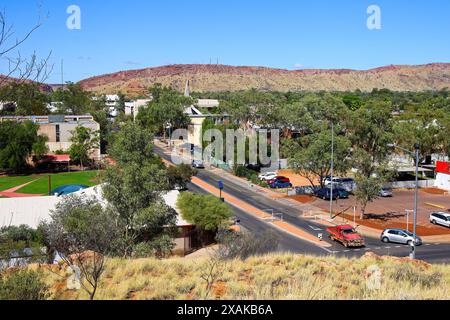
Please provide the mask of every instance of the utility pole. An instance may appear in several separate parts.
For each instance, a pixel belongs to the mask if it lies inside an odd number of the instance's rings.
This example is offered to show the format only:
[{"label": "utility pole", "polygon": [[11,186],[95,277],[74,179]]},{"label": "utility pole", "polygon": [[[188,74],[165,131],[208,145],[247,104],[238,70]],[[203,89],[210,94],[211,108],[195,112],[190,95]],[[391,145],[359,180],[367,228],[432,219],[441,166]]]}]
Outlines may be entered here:
[{"label": "utility pole", "polygon": [[413,233],[414,237],[411,256],[412,259],[415,259],[416,255],[416,247],[417,229],[418,199],[418,191],[419,185],[418,181],[419,159],[419,151],[420,147],[418,143],[414,145],[415,151],[416,172],[415,181],[415,187],[414,208],[414,216]]},{"label": "utility pole", "polygon": [[332,139],[331,144],[331,175],[330,194],[330,219],[334,218],[333,217],[333,185],[334,165],[334,124],[332,121],[331,126],[331,135]]}]

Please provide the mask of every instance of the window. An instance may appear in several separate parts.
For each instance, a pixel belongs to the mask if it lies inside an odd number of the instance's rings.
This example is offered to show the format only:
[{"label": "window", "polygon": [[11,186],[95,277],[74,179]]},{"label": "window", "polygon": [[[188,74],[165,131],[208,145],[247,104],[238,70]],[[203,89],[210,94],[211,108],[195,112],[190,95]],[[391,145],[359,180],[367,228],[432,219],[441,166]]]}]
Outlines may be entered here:
[{"label": "window", "polygon": [[60,125],[56,125],[56,142],[60,142]]}]

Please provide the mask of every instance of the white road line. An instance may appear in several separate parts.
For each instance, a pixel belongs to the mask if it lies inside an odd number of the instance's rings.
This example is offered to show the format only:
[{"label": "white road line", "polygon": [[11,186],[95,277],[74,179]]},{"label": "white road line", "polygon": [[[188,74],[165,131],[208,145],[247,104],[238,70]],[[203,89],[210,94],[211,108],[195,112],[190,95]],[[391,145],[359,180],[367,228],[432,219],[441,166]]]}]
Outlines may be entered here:
[{"label": "white road line", "polygon": [[391,249],[391,247],[385,247],[385,249]]},{"label": "white road line", "polygon": [[425,246],[431,246],[431,244],[425,244]]},{"label": "white road line", "polygon": [[394,248],[402,248],[402,246],[397,246]]}]

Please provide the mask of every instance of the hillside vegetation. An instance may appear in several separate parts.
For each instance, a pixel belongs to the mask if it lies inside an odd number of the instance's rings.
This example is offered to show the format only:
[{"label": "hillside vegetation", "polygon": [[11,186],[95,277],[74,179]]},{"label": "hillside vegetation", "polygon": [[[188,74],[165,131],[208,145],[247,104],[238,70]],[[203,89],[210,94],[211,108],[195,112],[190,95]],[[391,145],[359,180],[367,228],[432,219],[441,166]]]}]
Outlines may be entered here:
[{"label": "hillside vegetation", "polygon": [[[132,260],[114,259],[108,260],[106,270],[100,285],[96,299],[132,299],[136,300],[153,299],[243,299],[298,299],[302,300],[333,299],[448,299],[450,295],[450,265],[430,265],[424,262],[388,257],[366,256],[360,259],[338,259],[331,257],[317,257],[288,254],[271,254],[264,256],[250,258],[246,260],[221,261],[204,258],[194,260],[177,258],[165,260],[147,259]],[[84,290],[67,290],[67,274],[63,268],[52,267],[52,272],[45,268],[44,279],[51,287],[52,299],[88,299]]]},{"label": "hillside vegetation", "polygon": [[326,70],[313,69],[305,70],[288,70],[263,67],[238,67],[222,65],[174,65],[118,72],[113,74],[101,75],[80,81],[80,85],[85,89],[100,94],[121,92],[131,96],[137,96],[146,94],[148,88],[158,82],[183,92],[187,79],[191,81],[192,89],[198,92],[237,91],[255,88],[259,90],[272,91],[351,91],[360,90],[368,93],[375,88],[396,91],[414,91],[439,90],[450,86],[450,63],[435,63],[424,65],[410,66],[404,65],[383,67],[364,71],[344,69]]}]

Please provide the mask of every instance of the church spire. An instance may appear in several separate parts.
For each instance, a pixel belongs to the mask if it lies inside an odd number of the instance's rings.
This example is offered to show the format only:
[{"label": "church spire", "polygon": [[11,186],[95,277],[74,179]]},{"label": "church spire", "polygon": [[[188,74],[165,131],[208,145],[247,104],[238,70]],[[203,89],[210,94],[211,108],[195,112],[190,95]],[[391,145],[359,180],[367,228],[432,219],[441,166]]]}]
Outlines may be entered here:
[{"label": "church spire", "polygon": [[185,88],[184,96],[186,97],[190,97],[190,80],[187,80]]}]

